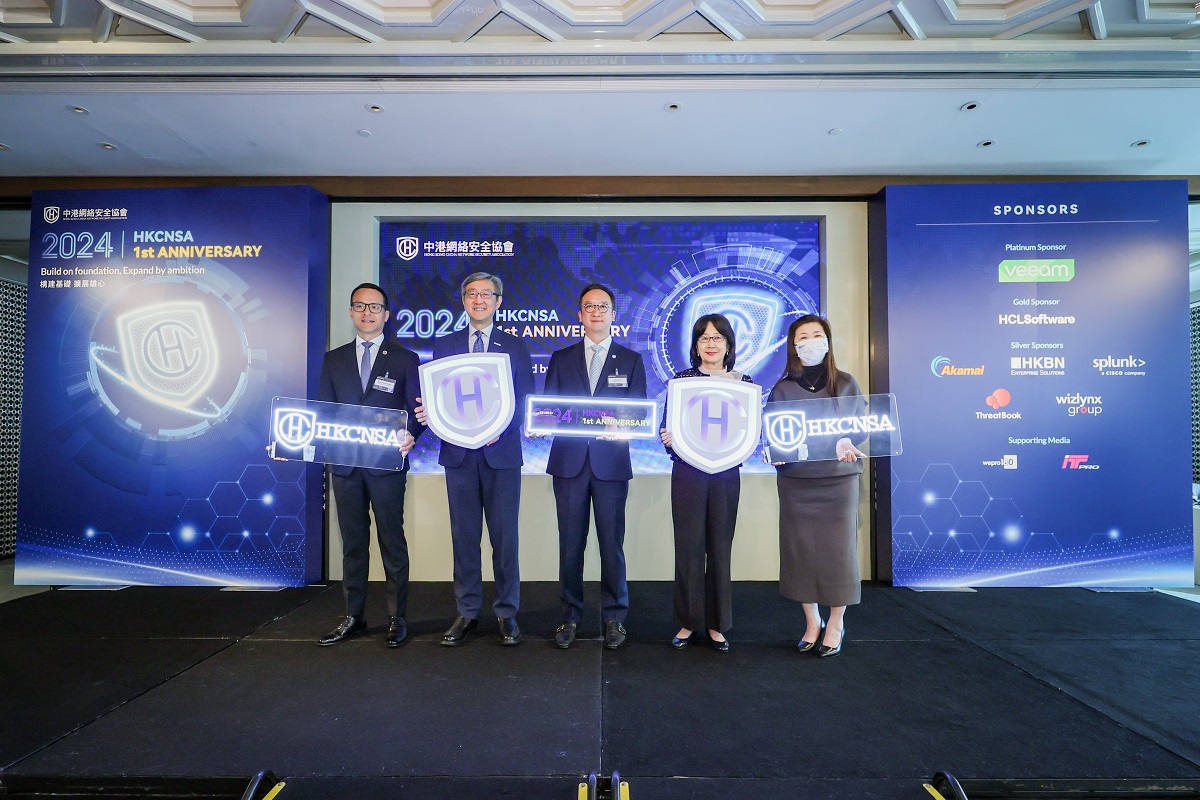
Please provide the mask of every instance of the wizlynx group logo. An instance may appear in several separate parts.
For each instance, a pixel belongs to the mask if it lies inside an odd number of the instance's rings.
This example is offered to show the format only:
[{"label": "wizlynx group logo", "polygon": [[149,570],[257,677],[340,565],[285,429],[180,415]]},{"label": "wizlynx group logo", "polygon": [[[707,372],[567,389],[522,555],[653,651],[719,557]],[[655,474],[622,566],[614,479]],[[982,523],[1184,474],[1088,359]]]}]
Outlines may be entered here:
[{"label": "wizlynx group logo", "polygon": [[949,358],[942,356],[937,356],[931,363],[931,370],[936,377],[944,377],[981,376],[985,374],[985,367],[981,365],[977,367],[955,367]]},{"label": "wizlynx group logo", "polygon": [[1001,387],[987,397],[985,403],[996,411],[990,412],[975,411],[976,419],[999,420],[1013,420],[1023,418],[1020,412],[999,411],[1011,402],[1011,393]]},{"label": "wizlynx group logo", "polygon": [[1093,359],[1092,364],[1103,376],[1143,376],[1147,373],[1142,367],[1146,366],[1147,361],[1133,355],[1123,357],[1109,356]]},{"label": "wizlynx group logo", "polygon": [[1090,416],[1095,417],[1103,413],[1102,396],[1098,395],[1083,395],[1078,393],[1068,395],[1054,396],[1058,405],[1066,406],[1068,416]]},{"label": "wizlynx group logo", "polygon": [[1089,459],[1089,455],[1085,454],[1079,455],[1065,455],[1062,464],[1062,469],[1077,470],[1096,470],[1100,469],[1099,465],[1088,463]]}]

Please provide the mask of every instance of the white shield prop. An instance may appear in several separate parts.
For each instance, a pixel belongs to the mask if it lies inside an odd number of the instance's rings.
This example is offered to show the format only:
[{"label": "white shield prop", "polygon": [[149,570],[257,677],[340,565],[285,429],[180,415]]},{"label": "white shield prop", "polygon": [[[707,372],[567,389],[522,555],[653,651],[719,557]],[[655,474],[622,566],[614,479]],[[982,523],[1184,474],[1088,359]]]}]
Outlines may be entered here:
[{"label": "white shield prop", "polygon": [[499,436],[509,425],[515,412],[515,390],[509,355],[502,353],[471,353],[438,359],[419,366],[419,375],[423,403],[427,416],[429,429],[442,440],[469,449],[477,449]]},{"label": "white shield prop", "polygon": [[188,404],[203,393],[217,376],[218,366],[215,339],[205,308],[201,303],[181,301],[153,304],[125,314],[118,318],[117,324],[122,356],[126,373],[131,383],[150,396],[165,401]]},{"label": "white shield prop", "polygon": [[672,448],[684,461],[705,472],[713,474],[738,466],[753,454],[760,441],[762,397],[762,388],[756,384],[720,378],[682,378],[669,381],[667,401],[667,428],[673,436]]}]

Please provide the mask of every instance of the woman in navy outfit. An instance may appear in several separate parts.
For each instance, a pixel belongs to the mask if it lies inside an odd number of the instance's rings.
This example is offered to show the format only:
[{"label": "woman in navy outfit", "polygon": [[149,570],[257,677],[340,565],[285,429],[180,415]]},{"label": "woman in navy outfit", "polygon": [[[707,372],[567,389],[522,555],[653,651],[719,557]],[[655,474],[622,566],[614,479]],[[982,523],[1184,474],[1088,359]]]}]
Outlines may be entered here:
[{"label": "woman in navy outfit", "polygon": [[[665,422],[659,433],[672,458],[671,489],[676,571],[674,601],[675,614],[681,627],[671,643],[678,650],[688,645],[695,630],[707,630],[712,647],[719,652],[728,652],[731,646],[723,633],[732,627],[730,562],[740,491],[740,465],[713,475],[697,469],[676,456],[672,449],[672,434],[665,429]],[[729,321],[721,314],[708,314],[699,318],[693,326],[690,352],[691,368],[678,372],[673,378],[714,377],[751,382],[751,378],[734,370],[736,346],[735,333]]]}]

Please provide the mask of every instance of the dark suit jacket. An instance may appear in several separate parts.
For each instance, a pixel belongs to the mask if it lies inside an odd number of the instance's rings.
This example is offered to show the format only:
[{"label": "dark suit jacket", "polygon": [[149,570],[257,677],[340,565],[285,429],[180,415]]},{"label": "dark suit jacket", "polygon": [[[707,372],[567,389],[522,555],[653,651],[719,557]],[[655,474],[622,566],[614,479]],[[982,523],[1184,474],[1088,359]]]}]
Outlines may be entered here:
[{"label": "dark suit jacket", "polygon": [[[326,353],[323,360],[317,400],[324,401],[404,410],[408,412],[408,430],[416,439],[425,429],[416,419],[414,411],[419,393],[418,356],[394,339],[385,336],[374,362],[366,393],[362,392],[359,359],[356,350],[357,339]],[[394,391],[389,393],[375,388],[375,379],[381,376],[396,379]],[[338,475],[348,475],[355,468],[342,465],[329,465],[332,473]],[[393,474],[393,470],[367,470],[372,475]],[[401,474],[407,471],[410,460],[406,459]]]},{"label": "dark suit jacket", "polygon": [[[630,480],[632,472],[628,441],[605,441],[573,436],[559,436],[554,439],[548,459],[547,472],[557,477],[570,478],[580,474],[587,456],[593,475],[603,480]],[[605,364],[598,381],[595,396],[646,399],[646,377],[641,354],[614,342],[610,346]],[[549,395],[586,397],[591,395],[586,365],[586,349],[584,341],[580,342],[552,353],[545,380],[545,393]],[[608,386],[608,378],[617,374],[627,377],[627,387]]]},{"label": "dark suit jacket", "polygon": [[[532,361],[527,347],[522,338],[509,334],[496,325],[490,338],[488,353],[507,353],[510,358],[510,366],[513,372],[516,407],[512,421],[496,442],[481,449],[488,465],[494,469],[521,467],[523,463],[520,433],[525,414],[525,398],[533,392]],[[473,328],[469,325],[464,329],[435,339],[433,343],[433,359],[468,353],[470,348],[469,341]],[[443,441],[440,448],[439,464],[448,467],[460,467],[466,456],[466,449]]]}]

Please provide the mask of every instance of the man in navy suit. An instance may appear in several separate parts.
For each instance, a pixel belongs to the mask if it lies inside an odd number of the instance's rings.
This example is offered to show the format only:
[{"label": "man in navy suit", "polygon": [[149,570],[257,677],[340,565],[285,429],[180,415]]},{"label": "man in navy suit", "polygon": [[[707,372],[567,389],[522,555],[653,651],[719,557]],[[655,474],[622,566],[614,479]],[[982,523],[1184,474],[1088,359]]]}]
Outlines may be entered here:
[{"label": "man in navy suit", "polygon": [[[387,607],[389,618],[386,640],[387,647],[398,647],[408,639],[405,618],[408,591],[409,557],[403,526],[404,497],[408,464],[406,457],[402,470],[388,470],[336,465],[330,466],[343,549],[343,585],[347,615],[340,624],[317,642],[324,646],[336,644],[366,630],[365,603],[369,568],[370,522],[368,507],[374,512],[380,551],[386,575]],[[402,452],[406,456],[425,427],[414,417],[419,392],[418,355],[384,336],[384,326],[390,316],[386,295],[378,285],[364,282],[352,291],[349,315],[358,333],[355,340],[327,353],[322,364],[318,397],[320,401],[405,410],[410,414]]]},{"label": "man in navy suit", "polygon": [[[433,359],[469,353],[499,352],[509,354],[516,404],[513,420],[498,438],[475,450],[442,441],[438,463],[445,467],[454,563],[454,586],[458,616],[442,638],[441,645],[458,646],[477,628],[482,605],[481,541],[485,516],[492,548],[495,594],[493,610],[499,621],[501,644],[517,645],[522,637],[516,620],[520,599],[518,548],[518,519],[522,465],[521,432],[526,396],[533,392],[532,360],[523,340],[495,325],[494,318],[503,300],[503,282],[499,277],[481,271],[468,276],[461,284],[462,303],[471,323],[465,328],[434,340]],[[416,410],[421,424],[427,421],[423,405]]]},{"label": "man in navy suit", "polygon": [[[627,637],[624,627],[629,600],[623,544],[625,533],[625,509],[632,472],[628,440],[612,436],[593,438],[562,436],[554,438],[548,460],[547,472],[552,475],[559,527],[561,596],[564,622],[556,631],[555,642],[563,650],[572,646],[583,609],[584,554],[589,530],[589,512],[594,514],[601,561],[601,589],[602,617],[605,624],[605,648],[618,649]],[[546,374],[545,391],[547,395],[645,399],[646,379],[641,355],[613,341],[610,330],[615,318],[615,294],[602,284],[590,284],[581,291],[579,316],[586,338],[552,354]]]}]

